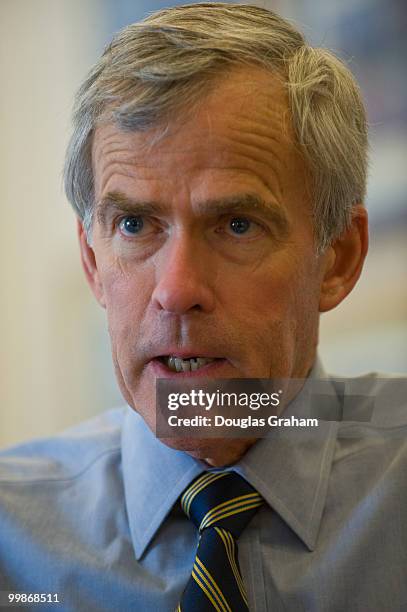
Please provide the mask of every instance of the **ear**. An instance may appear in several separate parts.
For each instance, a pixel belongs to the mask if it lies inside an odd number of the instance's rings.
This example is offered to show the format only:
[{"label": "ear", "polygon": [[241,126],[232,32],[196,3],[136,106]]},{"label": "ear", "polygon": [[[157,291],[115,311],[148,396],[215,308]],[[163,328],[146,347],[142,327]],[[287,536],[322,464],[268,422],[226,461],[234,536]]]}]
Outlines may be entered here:
[{"label": "ear", "polygon": [[351,225],[330,245],[324,254],[323,274],[320,297],[319,308],[320,312],[326,312],[337,306],[352,290],[360,276],[368,249],[368,216],[365,207],[361,204],[356,204],[353,209]]},{"label": "ear", "polygon": [[95,254],[93,249],[89,244],[87,240],[86,234],[81,221],[78,218],[77,223],[77,229],[80,248],[82,265],[89,285],[99,304],[104,308],[107,306],[105,301],[103,286],[100,280]]}]

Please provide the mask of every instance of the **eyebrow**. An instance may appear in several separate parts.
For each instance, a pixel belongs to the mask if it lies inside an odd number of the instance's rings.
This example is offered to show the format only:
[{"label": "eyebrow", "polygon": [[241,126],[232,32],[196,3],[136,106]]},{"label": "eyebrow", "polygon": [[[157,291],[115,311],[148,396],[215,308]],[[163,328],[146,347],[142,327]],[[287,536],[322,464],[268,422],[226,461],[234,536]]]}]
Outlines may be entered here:
[{"label": "eyebrow", "polygon": [[160,203],[155,201],[141,201],[130,198],[120,192],[115,191],[113,192],[109,192],[98,201],[96,205],[96,218],[100,224],[105,225],[109,214],[116,212],[132,215],[143,215],[164,214],[169,210]]},{"label": "eyebrow", "polygon": [[[268,202],[257,194],[246,193],[206,200],[197,204],[198,210],[206,215],[246,214],[258,213],[276,226],[282,237],[287,236],[290,232],[290,223],[283,208],[274,202]],[[146,201],[133,199],[118,191],[112,191],[103,196],[96,206],[96,216],[99,224],[106,225],[108,215],[117,212],[130,215],[142,215],[151,216],[168,214],[169,208],[159,201]]]}]

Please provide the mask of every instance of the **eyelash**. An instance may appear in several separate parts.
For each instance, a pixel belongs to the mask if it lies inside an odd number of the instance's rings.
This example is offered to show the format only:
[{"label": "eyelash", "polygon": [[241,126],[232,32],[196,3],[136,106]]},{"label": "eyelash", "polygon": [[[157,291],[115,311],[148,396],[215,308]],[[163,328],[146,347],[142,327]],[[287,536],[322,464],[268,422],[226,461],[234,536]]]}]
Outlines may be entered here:
[{"label": "eyelash", "polygon": [[[252,225],[256,226],[261,230],[263,234],[270,230],[266,225],[261,222],[246,215],[232,214],[234,215],[228,215],[220,220],[223,225],[220,231],[223,231],[226,223],[231,221],[235,219],[243,219],[247,221]],[[227,238],[233,240],[237,240],[242,241],[238,234],[231,235],[225,232]],[[257,235],[251,238],[246,238],[246,242],[247,241],[255,240],[258,236]],[[244,234],[241,236],[244,237]]]},{"label": "eyelash", "polygon": [[128,215],[122,215],[116,218],[113,223],[113,228],[115,232],[119,231],[123,239],[132,240],[133,238],[129,236],[127,236],[120,231],[120,225],[125,219],[140,218],[142,219],[144,223],[149,222],[153,224],[154,224],[152,219],[151,218],[141,214],[139,215],[132,215],[126,214]]},{"label": "eyelash", "polygon": [[[235,213],[220,218],[216,228],[216,233],[224,233],[226,238],[231,240],[243,242],[243,240],[238,234],[232,235],[225,231],[225,224],[232,221],[234,219],[242,219],[247,220],[250,224],[254,224],[264,233],[270,233],[270,229],[266,225],[259,221],[243,214],[241,215]],[[132,241],[136,235],[132,237],[127,236],[120,231],[120,225],[123,220],[132,218],[141,217],[144,222],[149,222],[153,225],[158,226],[158,222],[150,217],[143,215],[128,215],[122,215],[116,218],[113,223],[113,227],[114,231],[119,231],[123,239]],[[246,238],[246,241],[256,240],[257,236],[250,238]]]}]

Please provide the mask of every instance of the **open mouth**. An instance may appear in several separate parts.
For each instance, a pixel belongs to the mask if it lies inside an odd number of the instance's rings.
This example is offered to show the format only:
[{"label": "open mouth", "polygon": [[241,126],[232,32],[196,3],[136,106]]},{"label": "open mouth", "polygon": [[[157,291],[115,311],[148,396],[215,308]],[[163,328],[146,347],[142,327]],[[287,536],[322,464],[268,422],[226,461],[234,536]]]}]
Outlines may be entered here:
[{"label": "open mouth", "polygon": [[186,372],[195,371],[199,370],[212,363],[216,361],[220,361],[222,359],[218,358],[194,357],[184,359],[171,355],[169,356],[162,356],[158,358],[160,362],[166,365],[169,370],[176,372]]}]

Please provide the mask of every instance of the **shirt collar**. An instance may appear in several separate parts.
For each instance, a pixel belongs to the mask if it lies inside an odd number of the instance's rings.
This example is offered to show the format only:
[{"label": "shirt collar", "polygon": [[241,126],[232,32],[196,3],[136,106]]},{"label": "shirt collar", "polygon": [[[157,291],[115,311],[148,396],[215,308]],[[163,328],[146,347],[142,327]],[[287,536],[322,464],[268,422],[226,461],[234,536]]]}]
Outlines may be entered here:
[{"label": "shirt collar", "polygon": [[[310,550],[314,549],[325,502],[336,438],[337,423],[333,421],[319,420],[319,426],[314,428],[288,428],[276,427],[268,437],[258,441],[233,468],[257,489],[268,503],[303,541]],[[179,497],[192,480],[209,467],[184,452],[169,448],[156,438],[138,414],[128,407],[123,420],[122,446],[123,474],[126,504],[133,544],[137,560],[141,557],[153,537]],[[302,390],[284,411],[284,416],[292,415],[304,417],[310,414],[309,389],[312,380],[326,377],[318,359]],[[333,385],[327,380],[326,393],[331,394],[335,404],[336,394]],[[312,416],[318,418],[318,405],[312,405]],[[323,415],[326,420],[326,411]]]},{"label": "shirt collar", "polygon": [[185,452],[172,449],[157,439],[137,413],[129,407],[124,417],[122,433],[122,455],[123,475],[127,513],[129,518],[130,529],[136,558],[140,558],[174,504],[190,482],[206,469],[204,463],[193,458]]},{"label": "shirt collar", "polygon": [[[318,418],[318,427],[277,427],[265,438],[258,441],[233,468],[239,473],[259,491],[267,502],[291,528],[310,550],[314,550],[325,504],[332,463],[336,442],[338,421],[341,417],[340,405],[335,388],[325,373],[318,359],[301,391],[286,409],[281,417]],[[316,379],[323,380],[323,392],[316,396],[312,384]]]}]

